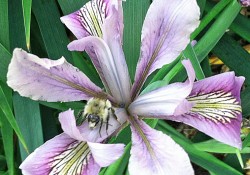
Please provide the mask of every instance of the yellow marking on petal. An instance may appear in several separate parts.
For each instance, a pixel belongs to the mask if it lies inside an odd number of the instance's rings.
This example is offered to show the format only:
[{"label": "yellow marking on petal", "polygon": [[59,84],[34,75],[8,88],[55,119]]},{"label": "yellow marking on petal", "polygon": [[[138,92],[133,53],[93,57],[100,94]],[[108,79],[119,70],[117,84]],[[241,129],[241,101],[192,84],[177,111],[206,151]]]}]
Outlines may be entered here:
[{"label": "yellow marking on petal", "polygon": [[79,10],[78,15],[80,21],[82,25],[85,29],[90,35],[95,36],[102,37],[102,31],[101,27],[106,16],[106,9],[107,5],[101,0],[94,0],[90,2],[89,2],[85,5]]},{"label": "yellow marking on petal", "polygon": [[194,103],[194,105],[191,110],[191,113],[198,114],[203,117],[211,120],[215,122],[230,123],[232,119],[236,119],[238,114],[240,114],[242,111],[241,107],[239,103],[235,97],[230,92],[216,91],[218,92],[213,92],[190,97],[187,98],[187,100]]},{"label": "yellow marking on petal", "polygon": [[72,157],[74,158],[72,158],[68,161],[64,167],[61,172],[63,174],[67,174],[69,170],[76,161],[76,160],[80,158],[86,150],[87,146],[88,147],[86,143],[80,143],[75,149],[74,151],[77,153]]},{"label": "yellow marking on petal", "polygon": [[51,166],[52,168],[49,174],[50,175],[58,174],[59,175],[64,175],[81,174],[85,165],[87,164],[89,157],[90,150],[86,142],[81,142],[77,141],[73,143],[67,148],[66,148],[64,152],[53,158]]}]

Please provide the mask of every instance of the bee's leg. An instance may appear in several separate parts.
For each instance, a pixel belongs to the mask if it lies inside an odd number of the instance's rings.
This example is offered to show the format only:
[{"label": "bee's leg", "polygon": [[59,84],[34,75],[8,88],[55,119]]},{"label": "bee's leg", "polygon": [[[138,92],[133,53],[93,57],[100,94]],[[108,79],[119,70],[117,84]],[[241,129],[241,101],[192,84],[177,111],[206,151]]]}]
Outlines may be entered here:
[{"label": "bee's leg", "polygon": [[102,123],[100,123],[99,134],[101,138],[101,129],[103,124],[103,120],[102,118],[100,122]]},{"label": "bee's leg", "polygon": [[116,121],[121,125],[120,120],[119,122],[117,115],[116,117],[115,112],[113,108],[112,107],[109,111],[109,116],[112,115],[113,115]]},{"label": "bee's leg", "polygon": [[[106,133],[108,136],[108,132],[107,132],[109,124],[110,115],[107,116],[106,127]],[[112,125],[111,124],[111,126],[112,126]]]},{"label": "bee's leg", "polygon": [[87,116],[86,114],[82,117],[84,110],[83,110],[79,111],[79,112],[76,117],[76,121],[77,125],[80,125],[86,120]]}]

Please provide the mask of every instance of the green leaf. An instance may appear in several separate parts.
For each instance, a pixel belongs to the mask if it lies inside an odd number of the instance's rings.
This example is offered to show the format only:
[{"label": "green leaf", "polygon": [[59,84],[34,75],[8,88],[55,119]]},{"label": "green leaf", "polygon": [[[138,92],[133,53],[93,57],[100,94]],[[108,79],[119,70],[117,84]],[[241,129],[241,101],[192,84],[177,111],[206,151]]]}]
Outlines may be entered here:
[{"label": "green leaf", "polygon": [[[225,32],[231,24],[238,14],[241,8],[241,7],[238,2],[234,1],[231,1],[231,2],[224,10],[219,16],[208,30],[203,36],[197,43],[194,48],[195,48],[195,53],[196,53],[199,60],[200,61],[202,61],[208,54],[213,48],[216,44],[221,38]],[[225,17],[226,15],[226,19]]]},{"label": "green leaf", "polygon": [[77,110],[82,110],[84,107],[84,103],[80,102],[49,102],[39,101],[39,103],[45,106],[56,109],[63,111],[68,110],[69,108]]},{"label": "green leaf", "polygon": [[[250,54],[245,50],[233,39],[227,34],[225,34],[222,38],[217,44],[216,47],[214,47],[212,52],[218,56],[230,69],[235,71],[237,75],[240,75],[245,76],[246,80],[245,80],[247,84],[250,84],[250,68],[249,70],[250,64]],[[240,64],[240,68],[239,66]]]},{"label": "green leaf", "polygon": [[244,16],[241,14],[239,14],[234,21],[230,27],[230,29],[246,40],[249,42],[250,42],[250,19],[245,16]]},{"label": "green leaf", "polygon": [[[13,96],[13,103],[15,114],[16,119],[18,124],[27,144],[28,149],[31,153],[33,151],[42,144],[43,144],[43,134],[41,120],[39,105],[39,103],[31,100],[27,98],[22,97],[16,93]],[[27,152],[24,151],[22,147],[20,147],[21,157],[23,161],[28,155]]]},{"label": "green leaf", "polygon": [[1,12],[0,19],[0,42],[3,46],[3,47],[7,48],[8,51],[10,46],[9,43],[9,23],[8,14],[9,16],[8,7],[8,0],[1,0],[0,3],[0,14]]},{"label": "green leaf", "polygon": [[249,108],[250,104],[250,99],[249,101],[250,97],[250,87],[248,87],[244,89],[241,93],[241,98],[242,110],[242,114],[244,117],[248,117],[250,114],[250,106]]},{"label": "green leaf", "polygon": [[205,78],[205,76],[201,67],[198,59],[195,52],[194,51],[193,46],[190,44],[189,43],[186,49],[185,49],[183,53],[186,58],[189,58],[192,64],[195,71],[196,76],[197,80],[200,80]]},{"label": "green leaf", "polygon": [[32,0],[22,0],[23,16],[24,22],[25,32],[26,40],[26,44],[29,51],[30,49],[30,32],[31,16],[31,12]]},{"label": "green leaf", "polygon": [[0,85],[0,107],[2,110],[5,116],[12,127],[17,135],[25,150],[28,152],[28,148],[26,144],[23,136],[21,132],[19,127],[18,126],[14,116],[12,112],[12,110],[3,91],[2,87]]},{"label": "green leaf", "polygon": [[133,82],[135,71],[140,52],[141,34],[142,25],[148,8],[151,2],[148,0],[139,1],[135,0],[131,0],[123,3],[124,15],[125,13],[124,17],[124,35],[123,46],[126,59],[129,70],[130,76]]},{"label": "green leaf", "polygon": [[[194,39],[213,19],[223,10],[226,6],[227,5],[229,4],[230,0],[222,0],[218,2],[213,8],[211,6],[213,5],[210,5],[211,10],[209,10],[205,17],[202,19],[200,24],[198,28],[192,33],[191,38],[192,39]],[[205,7],[208,7],[206,6],[210,4],[208,4],[207,3]]]},{"label": "green leaf", "polygon": [[3,140],[3,145],[5,153],[6,160],[7,162],[8,170],[11,175],[14,175],[15,170],[14,163],[14,149],[13,144],[14,146],[13,137],[13,130],[7,119],[5,118],[4,114],[1,109],[0,112],[1,131]]},{"label": "green leaf", "polygon": [[64,14],[65,15],[69,14],[78,10],[86,3],[89,1],[87,0],[82,0],[72,1],[58,0],[58,2]]},{"label": "green leaf", "polygon": [[[196,148],[197,149],[201,151],[209,152],[214,153],[231,153],[235,154],[237,149],[237,148],[232,147],[226,144],[220,142],[216,140],[209,140],[207,141],[206,141],[198,143],[193,144]],[[250,148],[248,147],[245,148],[240,151],[240,153],[245,154],[250,152]]]},{"label": "green leaf", "polygon": [[[1,172],[1,171],[6,169],[6,160],[5,156],[1,155],[0,156],[0,172]],[[0,173],[0,174],[1,174],[1,173]]]},{"label": "green leaf", "polygon": [[33,0],[32,5],[32,10],[34,14],[40,29],[47,52],[50,59],[57,59],[63,56],[70,62],[71,62],[72,58],[71,52],[67,50],[67,45],[69,41],[65,30],[63,25],[60,20],[60,15],[59,10],[55,1],[49,1]]},{"label": "green leaf", "polygon": [[[242,146],[243,150],[245,148],[250,148],[246,146],[250,146],[250,134],[248,134],[246,138],[244,140]],[[248,153],[249,153],[249,152],[248,151]]]},{"label": "green leaf", "polygon": [[4,82],[6,82],[7,78],[6,78],[8,66],[10,62],[11,56],[11,55],[5,47],[0,43],[0,55],[1,59],[0,70],[0,80]]},{"label": "green leaf", "polygon": [[[13,134],[13,130],[9,122],[6,118],[2,110],[0,110],[0,115],[1,131],[3,142],[4,150],[7,163],[8,169],[8,171],[10,175],[14,175],[15,174],[14,157],[14,147]],[[6,86],[1,83],[8,102],[11,102],[12,98],[11,90]]]}]

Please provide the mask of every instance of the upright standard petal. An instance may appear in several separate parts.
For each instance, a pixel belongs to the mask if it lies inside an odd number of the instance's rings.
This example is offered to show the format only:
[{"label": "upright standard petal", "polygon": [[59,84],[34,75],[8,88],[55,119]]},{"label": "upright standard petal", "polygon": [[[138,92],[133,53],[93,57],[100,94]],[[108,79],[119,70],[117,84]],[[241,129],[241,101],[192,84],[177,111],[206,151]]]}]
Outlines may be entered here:
[{"label": "upright standard petal", "polygon": [[151,128],[142,121],[141,120],[133,119],[131,124],[132,134],[132,141],[131,156],[129,162],[129,173],[132,175],[137,175],[141,174],[146,175],[168,175],[166,174],[173,175],[193,175],[194,173],[188,156],[186,152],[168,136],[159,131],[157,131]]},{"label": "upright standard petal", "polygon": [[141,50],[139,62],[138,62],[135,76],[135,80],[134,84],[132,88],[132,100],[136,97],[140,90],[147,77],[155,70],[162,67],[165,64],[172,62],[185,48],[189,42],[190,35],[199,24],[199,20],[200,12],[196,0],[154,0],[150,6],[145,19],[142,30],[141,42]]},{"label": "upright standard petal", "polygon": [[[69,110],[59,114],[59,120],[61,124],[63,131],[71,137],[77,140],[92,142],[101,142],[111,135],[114,131],[120,127],[122,121],[122,123],[124,123],[126,119],[124,118],[120,118],[121,114],[118,110],[117,115],[118,121],[114,116],[110,116],[110,118],[108,124],[105,122],[100,130],[100,125],[93,129],[90,129],[87,120],[80,126],[76,126],[75,115],[74,117],[74,112],[73,110]],[[108,125],[108,129],[106,126]]]},{"label": "upright standard petal", "polygon": [[87,76],[81,72],[75,67],[70,64],[62,57],[61,59],[54,61],[47,59],[42,59],[32,54],[27,53],[21,49],[14,49],[13,56],[9,65],[7,76],[7,84],[12,88],[23,96],[29,97],[34,100],[41,100],[53,102],[58,101],[72,101],[87,100],[92,97],[98,96],[103,96],[104,94],[101,89],[91,82]]},{"label": "upright standard petal", "polygon": [[241,112],[240,97],[240,90],[242,85],[244,81],[244,77],[235,77],[234,72],[225,73],[208,78],[194,83],[193,89],[191,93],[187,98],[187,100],[195,105],[185,114],[174,116],[163,117],[163,118],[176,121],[185,123],[194,127],[212,137],[220,141],[235,147],[241,148],[241,143],[240,132],[242,116]]},{"label": "upright standard petal", "polygon": [[[188,103],[185,99],[190,93],[192,89],[193,84],[195,77],[195,73],[191,63],[189,60],[184,60],[182,63],[186,69],[188,76],[188,80],[184,83],[176,83],[159,88],[148,93],[142,95],[138,97],[135,101],[131,103],[128,109],[130,114],[135,115],[142,116],[147,118],[156,117],[163,115],[172,115],[176,113],[176,109],[178,109],[182,108],[183,112],[189,111],[192,106],[192,103]],[[186,102],[186,108],[185,110],[183,107],[183,103]]]},{"label": "upright standard petal", "polygon": [[[119,52],[113,54],[108,46],[105,41],[97,37],[89,36],[76,41],[71,42],[68,46],[69,50],[74,50],[81,51],[85,50],[86,47],[93,47],[97,56],[98,60],[109,89],[110,89],[111,94],[114,98],[117,101],[115,102],[124,106],[126,104],[130,101],[130,97],[129,93],[130,89],[128,87],[129,83],[127,79],[127,67],[126,63],[124,59],[123,53]],[[123,54],[121,55],[120,55],[116,58],[113,57],[118,55],[116,54]]]},{"label": "upright standard petal", "polygon": [[101,167],[94,160],[91,154],[91,151],[87,143],[88,142],[82,142],[71,138],[65,134],[61,134],[48,141],[44,144],[38,148],[26,158],[24,162],[19,166],[22,171],[23,175],[52,175],[56,174],[73,175],[97,175],[99,172]]},{"label": "upright standard petal", "polygon": [[[107,30],[104,30],[104,25],[108,26],[108,32],[110,30],[119,32],[115,34],[119,39],[119,43],[121,46],[121,42],[123,30],[123,19],[122,0],[92,0],[86,4],[79,10],[73,13],[68,15],[61,18],[61,20],[72,32],[79,39],[88,36],[96,36],[102,38],[104,34],[106,36],[108,35],[104,33],[107,32]],[[85,50],[90,57],[107,91],[110,92],[109,88],[106,81],[100,64],[93,48],[89,46],[85,46]],[[108,18],[115,18],[118,20],[117,25],[112,28],[109,26],[109,22],[106,22]],[[117,27],[119,30],[117,31]]]},{"label": "upright standard petal", "polygon": [[81,9],[75,12],[65,16],[61,17],[61,20],[78,39],[91,35],[91,36],[95,36],[102,37],[103,31],[103,24],[106,18],[111,15],[112,11],[111,8],[116,8],[119,12],[119,17],[122,25],[123,25],[122,4],[121,0],[93,0],[88,2],[81,8]]}]

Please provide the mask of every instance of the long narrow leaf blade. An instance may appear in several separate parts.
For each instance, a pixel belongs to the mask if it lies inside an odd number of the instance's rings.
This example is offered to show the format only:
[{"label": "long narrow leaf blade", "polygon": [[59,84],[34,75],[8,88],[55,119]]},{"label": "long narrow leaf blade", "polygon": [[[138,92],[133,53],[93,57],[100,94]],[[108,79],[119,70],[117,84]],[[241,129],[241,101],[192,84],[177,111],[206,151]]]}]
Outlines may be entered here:
[{"label": "long narrow leaf blade", "polygon": [[5,116],[9,122],[16,133],[25,150],[28,152],[28,148],[25,141],[23,136],[18,125],[17,124],[16,120],[12,112],[12,110],[3,91],[2,87],[0,85],[0,107],[2,110]]},{"label": "long narrow leaf blade", "polygon": [[30,50],[30,32],[31,16],[31,12],[32,0],[22,0],[23,13],[24,25],[25,29],[26,43],[28,50]]}]

